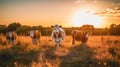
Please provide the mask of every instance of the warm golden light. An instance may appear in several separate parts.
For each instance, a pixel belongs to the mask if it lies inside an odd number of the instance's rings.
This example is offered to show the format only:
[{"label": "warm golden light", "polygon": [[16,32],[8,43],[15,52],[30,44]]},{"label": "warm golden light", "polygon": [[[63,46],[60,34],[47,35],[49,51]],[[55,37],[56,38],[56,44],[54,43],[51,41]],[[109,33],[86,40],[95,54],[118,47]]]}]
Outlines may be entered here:
[{"label": "warm golden light", "polygon": [[92,11],[87,11],[84,9],[85,10],[82,9],[80,10],[73,15],[72,20],[72,24],[76,27],[77,26],[78,27],[83,25],[86,24],[94,25],[96,27],[101,27],[103,22],[103,17],[96,15],[94,15]]}]

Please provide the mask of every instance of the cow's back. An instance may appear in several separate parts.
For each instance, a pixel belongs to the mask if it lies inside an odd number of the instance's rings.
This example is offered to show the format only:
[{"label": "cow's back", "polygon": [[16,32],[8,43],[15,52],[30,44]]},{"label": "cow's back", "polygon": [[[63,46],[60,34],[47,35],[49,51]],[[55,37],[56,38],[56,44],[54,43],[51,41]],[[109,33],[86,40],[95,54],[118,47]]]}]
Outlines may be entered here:
[{"label": "cow's back", "polygon": [[73,31],[72,32],[72,38],[77,41],[82,41],[82,42],[86,41],[86,33],[82,31],[75,30]]}]

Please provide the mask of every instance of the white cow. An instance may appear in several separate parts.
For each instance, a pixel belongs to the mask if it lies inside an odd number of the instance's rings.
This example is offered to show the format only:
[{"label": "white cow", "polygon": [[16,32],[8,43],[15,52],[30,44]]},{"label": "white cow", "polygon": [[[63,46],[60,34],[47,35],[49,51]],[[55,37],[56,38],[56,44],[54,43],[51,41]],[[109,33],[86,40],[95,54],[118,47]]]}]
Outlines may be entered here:
[{"label": "white cow", "polygon": [[50,26],[55,29],[53,30],[51,35],[53,40],[55,44],[55,46],[59,47],[60,45],[61,47],[61,43],[64,39],[66,35],[64,29],[61,28],[61,26],[56,25],[54,26]]}]

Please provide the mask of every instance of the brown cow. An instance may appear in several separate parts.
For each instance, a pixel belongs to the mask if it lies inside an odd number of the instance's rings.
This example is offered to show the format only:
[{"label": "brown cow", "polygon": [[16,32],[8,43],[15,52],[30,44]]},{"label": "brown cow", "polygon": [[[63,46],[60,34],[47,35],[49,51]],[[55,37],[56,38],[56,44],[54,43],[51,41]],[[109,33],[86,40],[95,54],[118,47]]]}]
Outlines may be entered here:
[{"label": "brown cow", "polygon": [[34,30],[36,31],[30,31],[30,35],[32,39],[32,43],[35,44],[40,43],[40,39],[41,33],[39,30]]},{"label": "brown cow", "polygon": [[88,33],[83,31],[75,30],[73,31],[72,31],[71,35],[72,33],[72,45],[76,44],[75,43],[75,39],[77,41],[81,41],[83,45],[83,43],[87,44],[86,43],[88,39]]},{"label": "brown cow", "polygon": [[12,43],[13,46],[14,44],[15,39],[16,41],[17,35],[14,31],[10,31],[6,33],[6,38],[9,44]]}]

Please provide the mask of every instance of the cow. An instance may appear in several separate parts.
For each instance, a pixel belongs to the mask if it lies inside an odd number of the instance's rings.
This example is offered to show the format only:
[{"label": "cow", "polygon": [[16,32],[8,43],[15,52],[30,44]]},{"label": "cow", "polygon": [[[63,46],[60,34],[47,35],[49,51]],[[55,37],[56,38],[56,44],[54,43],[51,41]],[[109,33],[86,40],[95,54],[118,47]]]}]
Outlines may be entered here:
[{"label": "cow", "polygon": [[76,44],[75,43],[75,41],[81,41],[83,43],[81,44],[86,44],[86,43],[88,39],[88,33],[83,31],[75,30],[74,29],[71,33],[72,37],[72,45]]},{"label": "cow", "polygon": [[63,41],[66,35],[64,30],[61,25],[59,25],[61,26],[55,25],[50,27],[54,28],[51,34],[52,39],[55,44],[56,48],[57,47],[61,46],[61,42]]},{"label": "cow", "polygon": [[11,44],[14,45],[14,43],[17,37],[17,34],[13,31],[8,31],[10,32],[6,32],[6,40],[8,41],[8,45],[9,44],[13,43]]},{"label": "cow", "polygon": [[38,30],[31,30],[30,32],[30,36],[32,39],[32,43],[35,44],[39,44],[37,43],[41,44],[40,43],[41,32]]}]

